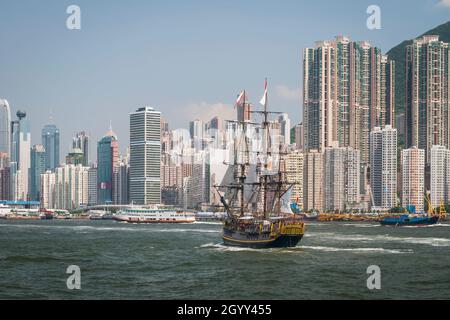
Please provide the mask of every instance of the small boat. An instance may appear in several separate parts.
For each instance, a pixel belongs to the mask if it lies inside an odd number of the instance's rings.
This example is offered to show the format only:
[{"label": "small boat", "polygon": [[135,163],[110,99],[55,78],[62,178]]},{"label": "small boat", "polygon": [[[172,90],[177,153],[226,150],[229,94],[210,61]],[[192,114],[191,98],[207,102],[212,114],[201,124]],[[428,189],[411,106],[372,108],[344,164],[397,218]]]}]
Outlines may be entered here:
[{"label": "small boat", "polygon": [[47,208],[43,208],[39,210],[39,218],[42,220],[49,220],[54,218],[54,211],[46,209]]},{"label": "small boat", "polygon": [[417,226],[430,225],[435,224],[439,220],[439,216],[435,215],[417,215],[401,214],[403,215],[385,217],[379,221],[381,225],[390,226]]}]

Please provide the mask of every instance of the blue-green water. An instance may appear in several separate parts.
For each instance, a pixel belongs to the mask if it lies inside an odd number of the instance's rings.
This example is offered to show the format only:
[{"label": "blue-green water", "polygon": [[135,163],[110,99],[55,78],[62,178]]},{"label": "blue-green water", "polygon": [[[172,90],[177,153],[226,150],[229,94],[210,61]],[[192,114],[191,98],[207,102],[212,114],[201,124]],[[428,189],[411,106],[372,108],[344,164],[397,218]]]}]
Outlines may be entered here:
[{"label": "blue-green water", "polygon": [[[450,223],[420,228],[410,227],[394,228],[365,223],[308,223],[305,236],[297,248],[255,250],[226,247],[221,244],[221,225],[217,223],[202,223],[171,225],[139,225],[118,223],[111,221],[4,221],[0,222],[0,298],[53,299],[339,299],[441,299],[450,299]],[[366,270],[369,265],[378,265],[381,269],[381,290],[369,290],[366,285],[367,275]],[[66,285],[68,265],[78,265],[81,270],[81,290],[69,290]]]}]

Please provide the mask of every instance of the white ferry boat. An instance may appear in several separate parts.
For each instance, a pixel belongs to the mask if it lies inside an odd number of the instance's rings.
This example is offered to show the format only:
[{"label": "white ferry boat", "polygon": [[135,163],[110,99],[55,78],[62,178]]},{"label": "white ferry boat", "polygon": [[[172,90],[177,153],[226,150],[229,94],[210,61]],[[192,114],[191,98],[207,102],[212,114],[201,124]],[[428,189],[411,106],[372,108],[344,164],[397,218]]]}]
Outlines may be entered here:
[{"label": "white ferry boat", "polygon": [[175,209],[170,209],[155,207],[150,208],[140,207],[131,207],[119,211],[115,216],[114,214],[114,220],[121,222],[138,223],[190,223],[195,222],[195,214],[189,212],[179,211]]},{"label": "white ferry boat", "polygon": [[2,203],[0,203],[0,218],[5,218],[11,213],[12,207],[6,205]]}]

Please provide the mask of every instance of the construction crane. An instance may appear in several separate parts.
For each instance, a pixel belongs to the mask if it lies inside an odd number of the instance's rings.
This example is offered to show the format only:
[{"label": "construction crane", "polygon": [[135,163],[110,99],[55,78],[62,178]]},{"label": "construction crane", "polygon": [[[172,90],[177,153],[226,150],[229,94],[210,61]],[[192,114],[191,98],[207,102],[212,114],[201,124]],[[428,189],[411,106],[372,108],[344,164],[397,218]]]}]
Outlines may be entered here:
[{"label": "construction crane", "polygon": [[427,204],[428,207],[427,212],[430,215],[434,215],[435,211],[434,212],[433,207],[430,199],[430,195],[431,194],[427,193],[425,195],[425,200]]},{"label": "construction crane", "polygon": [[447,214],[444,202],[445,201],[441,200],[440,204],[439,215],[439,216],[442,220],[442,218],[446,218],[447,216]]}]

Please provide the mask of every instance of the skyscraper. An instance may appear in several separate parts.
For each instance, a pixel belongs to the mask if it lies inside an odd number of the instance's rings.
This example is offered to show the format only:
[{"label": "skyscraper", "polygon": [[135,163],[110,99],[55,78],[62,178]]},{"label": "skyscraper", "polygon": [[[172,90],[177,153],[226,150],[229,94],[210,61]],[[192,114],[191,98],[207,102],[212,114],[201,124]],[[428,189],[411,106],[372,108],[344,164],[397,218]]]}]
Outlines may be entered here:
[{"label": "skyscraper", "polygon": [[337,90],[336,83],[337,79],[336,52],[335,43],[331,41],[325,41],[321,42],[317,42],[315,48],[308,48],[304,50],[303,57],[303,114],[304,136],[305,150],[309,151],[313,149],[323,153],[325,147],[330,146],[332,142],[337,140]]},{"label": "skyscraper", "polygon": [[359,150],[356,150],[350,147],[341,147],[333,146],[325,149],[324,158],[324,177],[325,209],[331,211],[348,209],[360,203],[360,195],[359,190],[360,186],[359,171],[360,167]]},{"label": "skyscraper", "polygon": [[384,129],[376,126],[370,135],[370,184],[373,200],[372,206],[382,209],[389,209],[397,206],[397,130],[388,125],[386,125]]},{"label": "skyscraper", "polygon": [[430,160],[431,164],[430,167],[430,183],[431,203],[434,208],[439,206],[442,202],[447,203],[450,199],[450,151],[444,146],[435,145],[431,149]]},{"label": "skyscraper", "polygon": [[370,130],[376,126],[393,125],[391,118],[394,110],[393,100],[394,88],[393,76],[394,70],[394,63],[381,53],[380,49],[374,47],[365,41],[353,42],[347,37],[338,36],[334,41],[318,41],[315,48],[308,48],[304,50],[304,74],[303,78],[304,106],[303,122],[305,150],[316,149],[322,152],[335,141],[339,141],[339,147],[349,146],[360,150],[361,164],[367,164],[369,160],[369,140]]},{"label": "skyscraper", "polygon": [[426,165],[430,163],[430,153],[433,145],[439,145],[449,147],[450,133],[449,108],[450,110],[449,93],[449,44],[439,40],[439,36],[428,35],[414,40],[412,44],[407,46],[406,55],[406,93],[405,97],[406,101],[406,143],[408,147],[415,146],[425,150]]},{"label": "skyscraper", "polygon": [[30,160],[31,138],[28,119],[25,119],[26,113],[22,111],[18,111],[16,114],[19,119],[11,122],[11,128],[12,132],[11,137],[11,162],[10,171],[11,187],[10,192],[13,200],[28,200],[28,186],[29,178]]},{"label": "skyscraper", "polygon": [[118,204],[129,204],[129,167],[128,158],[124,156],[119,162],[118,170],[115,175],[114,184],[114,202]]},{"label": "skyscraper", "polygon": [[9,154],[4,152],[0,152],[0,200],[11,200],[10,189],[11,189],[10,172],[10,163]]},{"label": "skyscraper", "polygon": [[98,142],[97,153],[97,181],[98,185],[97,194],[97,200],[98,204],[113,203],[114,201],[113,197],[114,191],[114,178],[118,171],[119,159],[118,142],[117,137],[113,131],[109,130],[103,138]]},{"label": "skyscraper", "polygon": [[161,128],[161,113],[150,107],[143,107],[130,114],[130,201],[136,204],[154,204],[161,203],[160,161],[161,153],[161,144],[160,140]]},{"label": "skyscraper", "polygon": [[304,146],[303,137],[304,137],[303,124],[301,123],[299,124],[297,124],[294,128],[294,140],[296,147],[297,150],[303,150]]},{"label": "skyscraper", "polygon": [[288,153],[285,157],[285,164],[287,175],[286,173],[287,178],[287,182],[293,184],[291,196],[291,201],[296,202],[299,208],[303,208],[303,153],[298,150],[295,150]]},{"label": "skyscraper", "polygon": [[41,206],[48,209],[55,209],[56,185],[55,179],[57,175],[49,170],[41,174],[40,179],[40,196]]},{"label": "skyscraper", "polygon": [[81,165],[64,164],[56,168],[54,172],[48,171],[41,175],[42,202],[51,208],[72,210],[88,204],[88,172],[89,168]]},{"label": "skyscraper", "polygon": [[90,156],[89,147],[90,149],[90,142],[89,135],[84,131],[80,131],[75,134],[75,137],[73,137],[72,144],[72,148],[75,149],[77,148],[81,150],[83,154],[83,166],[89,166]]},{"label": "skyscraper", "polygon": [[204,147],[205,129],[204,121],[197,119],[189,122],[189,131],[191,136],[192,142],[192,147],[194,147],[197,151],[199,150],[203,150]]},{"label": "skyscraper", "polygon": [[93,164],[88,170],[88,205],[96,205],[97,203],[97,168],[96,164]]},{"label": "skyscraper", "polygon": [[11,132],[11,118],[10,107],[7,100],[0,99],[0,152],[5,153],[9,156],[11,151],[10,149],[11,137],[10,138]]},{"label": "skyscraper", "polygon": [[247,100],[245,95],[243,96],[244,100],[240,101],[237,105],[236,107],[237,111],[237,120],[241,122],[244,121],[249,121],[251,120],[251,116],[252,106]]},{"label": "skyscraper", "polygon": [[290,145],[290,140],[291,124],[288,114],[284,113],[280,115],[278,121],[280,124],[280,132],[282,139],[282,141],[281,142],[286,145]]},{"label": "skyscraper", "polygon": [[60,165],[60,134],[59,130],[56,126],[52,124],[48,124],[43,127],[41,136],[42,138],[42,144],[45,150],[45,166],[46,170],[53,170]]},{"label": "skyscraper", "polygon": [[66,164],[72,164],[76,165],[80,164],[84,166],[85,161],[84,160],[84,155],[83,151],[79,148],[73,148],[68,154],[66,157]]},{"label": "skyscraper", "polygon": [[40,180],[41,174],[45,173],[45,151],[43,145],[34,145],[31,150],[31,160],[30,171],[29,196],[30,200],[40,201]]},{"label": "skyscraper", "polygon": [[414,206],[417,211],[422,211],[424,208],[424,178],[425,158],[425,154],[424,150],[414,147],[402,150],[402,203],[403,207]]},{"label": "skyscraper", "polygon": [[310,150],[310,152],[304,154],[303,175],[303,207],[304,211],[319,210],[323,210],[323,154],[317,150]]}]

